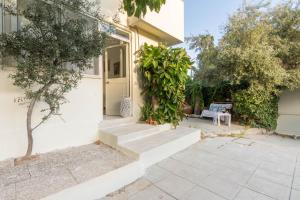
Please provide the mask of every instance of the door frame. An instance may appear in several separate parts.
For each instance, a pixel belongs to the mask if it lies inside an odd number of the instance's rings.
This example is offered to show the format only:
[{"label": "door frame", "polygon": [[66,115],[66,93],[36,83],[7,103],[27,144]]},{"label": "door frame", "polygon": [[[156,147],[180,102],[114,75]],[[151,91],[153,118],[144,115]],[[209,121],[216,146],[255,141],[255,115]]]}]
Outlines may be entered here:
[{"label": "door frame", "polygon": [[[123,64],[124,59],[123,59],[125,55],[126,66],[125,71],[126,69],[126,83],[127,87],[126,87],[128,95],[129,98],[132,99],[131,86],[131,69],[130,50],[130,43],[119,39],[118,37],[117,39],[125,43],[116,45],[109,46],[104,49],[104,65],[103,70],[104,68],[103,85],[103,103],[104,101],[103,108],[104,111],[104,107],[108,108],[107,107],[107,98],[106,100],[107,94],[108,74],[108,50],[114,48],[120,47],[120,49],[123,47],[125,47],[125,54],[124,56],[121,50],[120,52],[120,60],[121,66],[120,72],[122,75],[123,71],[122,73],[124,62]],[[103,115],[108,115],[105,113],[107,110],[106,108],[105,112],[103,112]],[[132,112],[132,106],[131,108],[131,114]]]}]

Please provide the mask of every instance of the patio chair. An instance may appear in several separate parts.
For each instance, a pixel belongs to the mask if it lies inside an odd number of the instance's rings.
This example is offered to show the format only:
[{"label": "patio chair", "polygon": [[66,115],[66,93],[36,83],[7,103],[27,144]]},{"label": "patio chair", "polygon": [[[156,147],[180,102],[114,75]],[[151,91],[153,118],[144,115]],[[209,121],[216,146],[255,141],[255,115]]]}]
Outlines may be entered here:
[{"label": "patio chair", "polygon": [[[212,103],[209,108],[209,110],[203,110],[200,117],[202,118],[204,117],[209,118],[213,118],[213,121],[216,125],[217,121],[218,113],[222,113],[226,111],[227,110],[231,110],[232,108],[232,104],[230,103]],[[222,116],[221,119],[223,121],[225,120]]]}]

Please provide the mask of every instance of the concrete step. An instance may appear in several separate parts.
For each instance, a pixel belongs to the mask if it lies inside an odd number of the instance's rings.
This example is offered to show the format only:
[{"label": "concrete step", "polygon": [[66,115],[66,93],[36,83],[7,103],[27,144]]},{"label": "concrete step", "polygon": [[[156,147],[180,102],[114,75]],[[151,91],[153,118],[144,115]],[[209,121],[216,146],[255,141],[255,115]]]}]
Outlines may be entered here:
[{"label": "concrete step", "polygon": [[46,197],[41,200],[91,200],[100,199],[108,194],[118,190],[123,187],[135,181],[140,178],[145,174],[145,170],[142,166],[137,160],[133,162],[128,164],[124,166],[92,179],[74,186],[66,189],[59,192]]},{"label": "concrete step", "polygon": [[167,130],[151,136],[143,138],[120,145],[123,150],[128,153],[129,152],[142,162],[146,168],[182,150],[183,150],[191,145],[200,141],[201,137],[201,132],[197,129],[188,128],[184,127],[178,127],[177,129]]},{"label": "concrete step", "polygon": [[156,126],[154,126],[146,124],[139,123],[135,123],[133,124],[129,124],[117,125],[114,127],[105,128],[101,128],[99,129],[100,135],[100,140],[106,144],[111,146],[117,148],[117,146],[122,144],[140,139],[154,135],[162,131],[169,130],[171,129],[170,125]]},{"label": "concrete step", "polygon": [[103,121],[99,123],[98,127],[100,128],[98,129],[105,129],[114,127],[119,126],[131,124],[135,124],[136,122],[136,121],[133,117],[129,117],[127,118],[118,118],[114,119],[104,120]]},{"label": "concrete step", "polygon": [[201,139],[201,132],[199,129],[195,129],[186,127],[178,127],[175,129],[171,129],[171,125],[165,125],[155,126],[146,124],[138,123],[126,123],[124,124],[115,124],[114,128],[112,126],[99,129],[100,141],[124,153],[129,156],[141,161],[141,162],[146,168],[178,152],[184,149],[197,142]]}]

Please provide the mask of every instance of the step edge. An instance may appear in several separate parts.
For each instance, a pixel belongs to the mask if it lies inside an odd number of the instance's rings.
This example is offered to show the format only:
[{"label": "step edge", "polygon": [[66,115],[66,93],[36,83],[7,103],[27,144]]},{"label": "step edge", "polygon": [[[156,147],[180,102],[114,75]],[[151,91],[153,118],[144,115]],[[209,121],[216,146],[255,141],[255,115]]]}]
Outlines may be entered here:
[{"label": "step edge", "polygon": [[[201,137],[199,133],[194,132],[193,134],[190,134],[183,137],[181,137],[176,140],[171,141],[169,142],[146,151],[139,154],[140,161],[143,163],[146,168],[147,168],[171,156],[190,147],[191,146],[201,141]],[[148,159],[147,160],[147,155],[152,154],[156,154],[154,153],[158,151],[161,152],[163,148],[167,148],[167,146],[171,146],[180,147],[175,150],[167,152],[163,152],[167,154],[163,156],[162,157],[157,159],[154,162],[152,158]],[[181,143],[179,146],[178,143]],[[162,153],[159,154],[162,155]],[[185,141],[188,140],[190,141]]]},{"label": "step edge", "polygon": [[[185,134],[187,135],[182,135],[182,136],[178,138],[175,138],[174,140],[168,141],[165,143],[162,144],[166,144],[182,137],[185,137],[192,134],[197,134],[201,135],[201,130],[197,129],[192,129],[188,128],[184,131],[191,131]],[[163,131],[153,135],[152,135],[147,138],[152,137],[156,137],[161,134],[175,134],[171,132],[173,130],[169,130],[167,131]],[[133,142],[138,142],[140,140],[146,139],[147,137],[146,138],[142,138],[138,140],[133,141],[126,143],[121,144],[124,145],[126,148],[131,149],[128,145],[127,147],[126,144]],[[161,144],[157,146],[163,145]]]},{"label": "step edge", "polygon": [[[168,143],[176,142],[176,141],[184,138],[191,137],[191,135],[199,135],[199,142],[201,139],[201,132],[199,131],[195,131],[190,133],[185,135],[184,135],[173,140],[168,141],[162,144],[156,146],[152,148],[146,150],[139,153],[140,155],[144,153],[152,150],[153,149],[159,148],[160,146],[170,144]],[[131,150],[133,151],[132,148]]]},{"label": "step edge", "polygon": [[[124,166],[102,175],[87,181],[61,191],[47,196],[40,200],[63,200],[67,199],[78,200],[83,200],[81,199],[90,200],[99,199],[105,197],[106,195],[116,191],[127,185],[132,183],[143,176],[145,173],[145,169],[138,160],[133,162],[128,164]],[[120,181],[113,181],[117,179]],[[105,183],[109,181],[109,184]]]},{"label": "step edge", "polygon": [[[154,129],[150,129],[141,131],[133,132],[133,133],[121,136],[118,138],[118,142],[119,144],[123,144],[131,142],[145,138],[146,138],[153,135],[159,134],[161,132],[159,128],[152,128]],[[130,135],[135,135],[137,136],[132,136],[135,138],[130,138]],[[144,134],[146,135],[143,135]]]}]

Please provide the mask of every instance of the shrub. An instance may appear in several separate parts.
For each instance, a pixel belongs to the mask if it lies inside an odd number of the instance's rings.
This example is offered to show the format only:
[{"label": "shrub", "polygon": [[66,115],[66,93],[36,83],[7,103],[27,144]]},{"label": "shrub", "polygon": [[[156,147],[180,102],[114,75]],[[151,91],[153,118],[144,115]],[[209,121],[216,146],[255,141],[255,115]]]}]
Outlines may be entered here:
[{"label": "shrub", "polygon": [[[185,50],[181,48],[169,48],[163,45],[160,45],[156,47],[151,45],[145,44],[138,52],[138,62],[142,77],[143,94],[145,94],[145,99],[146,103],[144,108],[142,110],[142,120],[150,120],[150,118],[160,124],[171,123],[176,126],[183,117],[184,116],[182,107],[185,99],[184,90],[185,92],[185,85],[188,77],[187,72],[192,63]],[[152,110],[148,109],[151,104]]]},{"label": "shrub", "polygon": [[233,96],[234,102],[234,112],[237,113],[240,118],[245,124],[250,125],[256,127],[261,127],[266,128],[272,130],[276,129],[277,124],[278,110],[278,97],[275,96],[266,92],[261,88],[250,87],[250,88],[236,92]]},{"label": "shrub", "polygon": [[141,109],[141,120],[143,121],[152,120],[154,116],[153,108],[151,104],[147,103],[145,103],[145,104]]},{"label": "shrub", "polygon": [[[262,127],[270,129],[275,129],[278,115],[278,98],[283,90],[293,90],[300,87],[300,67],[299,63],[300,53],[299,21],[300,17],[300,1],[287,1],[273,8],[265,7],[268,5],[261,2],[257,4],[246,4],[229,17],[228,22],[223,29],[224,34],[216,46],[214,42],[213,37],[207,34],[189,38],[190,47],[198,52],[197,58],[198,68],[195,73],[195,77],[203,82],[214,84],[209,88],[204,88],[203,93],[205,103],[218,99],[226,94],[214,89],[217,87],[216,82],[223,81],[230,81],[231,89],[227,94],[231,94],[236,114],[241,117],[241,121],[256,127]],[[229,90],[225,86],[224,91]]]},{"label": "shrub", "polygon": [[202,91],[203,87],[201,81],[197,80],[194,80],[192,79],[190,77],[186,83],[186,88],[185,92],[186,98],[186,102],[190,104],[192,107],[194,111],[194,114],[198,114],[200,113],[196,113],[200,111],[204,108],[204,103]]}]

